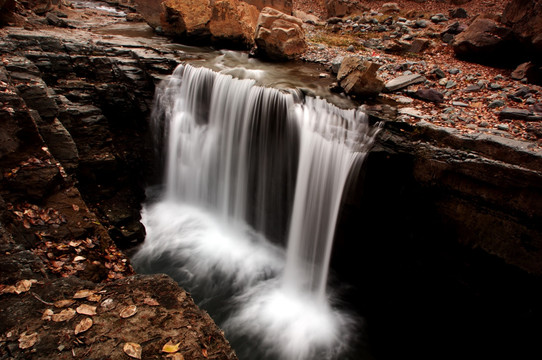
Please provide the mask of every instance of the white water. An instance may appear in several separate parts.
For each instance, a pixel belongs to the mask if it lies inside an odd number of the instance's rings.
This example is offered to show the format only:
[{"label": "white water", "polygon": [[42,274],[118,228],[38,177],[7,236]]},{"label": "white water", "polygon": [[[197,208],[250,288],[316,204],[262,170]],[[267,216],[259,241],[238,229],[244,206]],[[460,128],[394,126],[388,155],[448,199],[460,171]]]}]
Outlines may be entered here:
[{"label": "white water", "polygon": [[140,271],[169,272],[206,308],[225,329],[241,359],[264,359],[301,360],[317,358],[337,359],[349,343],[353,322],[349,315],[333,307],[327,281],[333,238],[343,191],[354,166],[359,165],[372,139],[364,112],[356,109],[342,110],[322,100],[313,98],[300,99],[294,94],[257,86],[254,80],[240,80],[202,68],[181,66],[157,92],[153,113],[158,143],[164,142],[166,175],[165,188],[159,201],[145,206],[142,216],[147,232],[147,238],[132,260]]}]

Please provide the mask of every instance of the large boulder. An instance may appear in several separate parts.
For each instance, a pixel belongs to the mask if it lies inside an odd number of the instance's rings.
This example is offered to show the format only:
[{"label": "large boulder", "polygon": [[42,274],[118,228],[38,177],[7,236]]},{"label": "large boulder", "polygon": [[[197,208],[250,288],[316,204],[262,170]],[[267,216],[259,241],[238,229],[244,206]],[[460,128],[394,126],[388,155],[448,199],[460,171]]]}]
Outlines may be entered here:
[{"label": "large boulder", "polygon": [[260,14],[255,39],[258,54],[271,60],[281,60],[294,59],[305,51],[306,45],[301,19],[290,16],[272,8],[264,8]]},{"label": "large boulder", "polygon": [[326,0],[326,7],[328,18],[335,17],[343,17],[351,14],[368,10],[368,8],[363,6],[360,1],[352,0]]},{"label": "large boulder", "polygon": [[486,18],[477,18],[462,32],[456,36],[452,43],[453,49],[456,55],[461,58],[482,63],[504,63],[513,61],[512,57],[516,56],[514,37],[511,29],[498,23],[494,20]]},{"label": "large boulder", "polygon": [[282,12],[289,15],[293,13],[293,4],[292,0],[242,0],[245,2],[256,7],[258,10],[262,10],[267,7],[273,8]]},{"label": "large boulder", "polygon": [[365,97],[372,97],[377,95],[384,89],[384,84],[382,80],[378,78],[376,73],[380,65],[371,62],[362,60],[355,56],[351,56],[344,59],[339,69],[337,76],[340,86],[344,89],[347,94]]},{"label": "large boulder", "polygon": [[210,38],[209,22],[212,16],[212,5],[210,0],[165,0],[162,4],[164,9],[161,20],[163,30],[166,34],[191,39]]},{"label": "large boulder", "polygon": [[542,0],[511,0],[507,5],[503,13],[502,22],[511,28],[515,35],[527,48],[531,53],[536,55],[540,58],[542,58]]},{"label": "large boulder", "polygon": [[225,43],[230,46],[236,47],[249,48],[254,44],[254,37],[258,21],[259,11],[256,7],[245,2],[236,0],[219,0],[214,3],[209,29],[214,41],[220,43]]},{"label": "large boulder", "polygon": [[144,19],[150,26],[156,29],[157,27],[161,26],[161,15],[163,11],[162,2],[155,0],[133,0],[137,11]]}]

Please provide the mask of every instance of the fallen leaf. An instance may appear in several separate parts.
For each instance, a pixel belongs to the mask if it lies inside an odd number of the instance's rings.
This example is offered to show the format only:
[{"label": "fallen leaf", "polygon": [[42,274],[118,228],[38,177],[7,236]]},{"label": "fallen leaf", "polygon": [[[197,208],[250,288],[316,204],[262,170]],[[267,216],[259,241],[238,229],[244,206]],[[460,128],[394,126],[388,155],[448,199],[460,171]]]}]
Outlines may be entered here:
[{"label": "fallen leaf", "polygon": [[76,292],[76,294],[72,297],[75,299],[81,299],[86,298],[94,294],[95,294],[96,291],[95,290],[91,290],[83,289],[85,290],[80,290]]},{"label": "fallen leaf", "polygon": [[80,240],[78,240],[76,241],[73,240],[69,242],[69,246],[73,247],[77,247],[81,245],[82,241]]},{"label": "fallen leaf", "polygon": [[85,304],[83,304],[76,308],[77,313],[84,315],[88,315],[91,316],[96,315],[96,306],[92,306]]},{"label": "fallen leaf", "polygon": [[51,309],[46,309],[43,313],[41,319],[44,320],[48,320],[48,321],[52,319],[52,315],[54,315],[54,311]]},{"label": "fallen leaf", "polygon": [[37,282],[38,281],[33,279],[31,280],[20,280],[20,281],[16,283],[16,288],[15,292],[18,294],[29,291],[32,285],[32,284]]},{"label": "fallen leaf", "polygon": [[129,356],[133,358],[140,359],[141,359],[141,355],[142,351],[141,345],[132,342],[128,342],[124,344],[123,351]]},{"label": "fallen leaf", "polygon": [[54,302],[54,306],[58,308],[62,308],[64,307],[71,306],[74,302],[75,304],[75,300],[69,299],[62,299],[64,300],[59,300]]},{"label": "fallen leaf", "polygon": [[102,302],[100,306],[104,308],[107,311],[111,310],[116,307],[115,301],[111,298],[108,298]]},{"label": "fallen leaf", "polygon": [[26,334],[26,332],[22,333],[18,340],[20,349],[26,349],[34,346],[38,339],[38,335],[36,332],[31,334]]},{"label": "fallen leaf", "polygon": [[146,298],[143,300],[144,304],[151,306],[159,306],[160,304],[155,299],[151,298]]},{"label": "fallen leaf", "polygon": [[174,360],[184,360],[184,356],[183,355],[179,353],[174,353],[176,354],[170,354],[166,355],[166,358]]},{"label": "fallen leaf", "polygon": [[87,318],[82,319],[76,326],[75,329],[75,335],[77,335],[84,332],[88,330],[92,327],[93,323],[93,321],[92,319],[87,317]]},{"label": "fallen leaf", "polygon": [[79,211],[79,209],[80,209],[78,205],[74,204],[72,204],[72,207],[74,211]]},{"label": "fallen leaf", "polygon": [[99,302],[101,300],[102,296],[102,295],[97,294],[93,294],[91,295],[86,299],[89,301],[95,302]]},{"label": "fallen leaf", "polygon": [[61,322],[70,320],[75,316],[76,312],[74,309],[70,308],[63,310],[60,313],[52,315],[52,320],[55,322]]},{"label": "fallen leaf", "polygon": [[77,256],[72,260],[75,262],[83,261],[87,259],[83,256]]},{"label": "fallen leaf", "polygon": [[203,348],[202,351],[203,356],[206,358],[208,357],[208,354],[207,349]]},{"label": "fallen leaf", "polygon": [[169,353],[175,353],[179,350],[180,342],[176,344],[172,344],[174,343],[170,340],[163,346],[162,351],[162,352]]},{"label": "fallen leaf", "polygon": [[16,287],[12,285],[9,285],[2,289],[1,294],[10,293],[16,293]]},{"label": "fallen leaf", "polygon": [[120,313],[120,317],[123,318],[128,318],[136,314],[137,312],[137,308],[135,305],[131,305],[122,309]]}]

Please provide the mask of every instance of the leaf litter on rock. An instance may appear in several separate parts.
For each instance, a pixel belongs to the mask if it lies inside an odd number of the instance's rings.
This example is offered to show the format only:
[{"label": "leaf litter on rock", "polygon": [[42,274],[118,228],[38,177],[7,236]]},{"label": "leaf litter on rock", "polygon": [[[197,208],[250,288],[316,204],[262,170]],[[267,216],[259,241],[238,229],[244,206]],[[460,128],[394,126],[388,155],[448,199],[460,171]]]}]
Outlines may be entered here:
[{"label": "leaf litter on rock", "polygon": [[74,309],[70,308],[63,310],[60,313],[52,315],[52,320],[55,322],[61,322],[70,320],[75,316],[76,312]]},{"label": "leaf litter on rock", "polygon": [[137,306],[133,305],[129,305],[121,310],[120,313],[120,317],[123,318],[128,318],[136,314],[137,312]]},{"label": "leaf litter on rock", "polygon": [[86,305],[88,304],[83,304],[76,308],[77,313],[84,315],[93,316],[97,314],[96,311],[96,306]]},{"label": "leaf litter on rock", "polygon": [[20,336],[18,340],[20,349],[26,349],[30,348],[34,346],[38,339],[38,335],[37,332],[31,333],[32,334],[27,334],[27,332],[23,332]]},{"label": "leaf litter on rock", "polygon": [[140,344],[131,342],[126,342],[123,347],[123,351],[129,356],[133,358],[140,359],[141,359],[142,349]]},{"label": "leaf litter on rock", "polygon": [[75,330],[75,335],[85,332],[91,328],[93,324],[93,320],[91,318],[87,317],[83,319],[76,325]]}]

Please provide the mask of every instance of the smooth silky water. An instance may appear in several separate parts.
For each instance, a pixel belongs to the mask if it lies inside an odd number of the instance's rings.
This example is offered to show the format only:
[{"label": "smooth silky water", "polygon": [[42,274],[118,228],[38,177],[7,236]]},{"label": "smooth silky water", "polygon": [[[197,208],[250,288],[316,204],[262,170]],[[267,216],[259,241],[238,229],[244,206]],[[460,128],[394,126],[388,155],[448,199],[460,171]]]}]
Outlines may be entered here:
[{"label": "smooth silky water", "polygon": [[191,293],[198,304],[209,312],[224,330],[240,359],[274,359],[289,360],[350,358],[349,347],[354,332],[359,331],[361,322],[342,308],[328,283],[329,264],[334,234],[343,191],[348,181],[353,179],[375,135],[361,109],[341,109],[319,98],[304,96],[300,91],[261,87],[252,76],[261,78],[261,70],[236,68],[218,73],[206,68],[182,65],[157,89],[152,115],[157,154],[165,169],[164,182],[143,208],[142,220],[147,232],[146,239],[131,260],[138,271],[147,273],[164,272],[169,274]]}]

